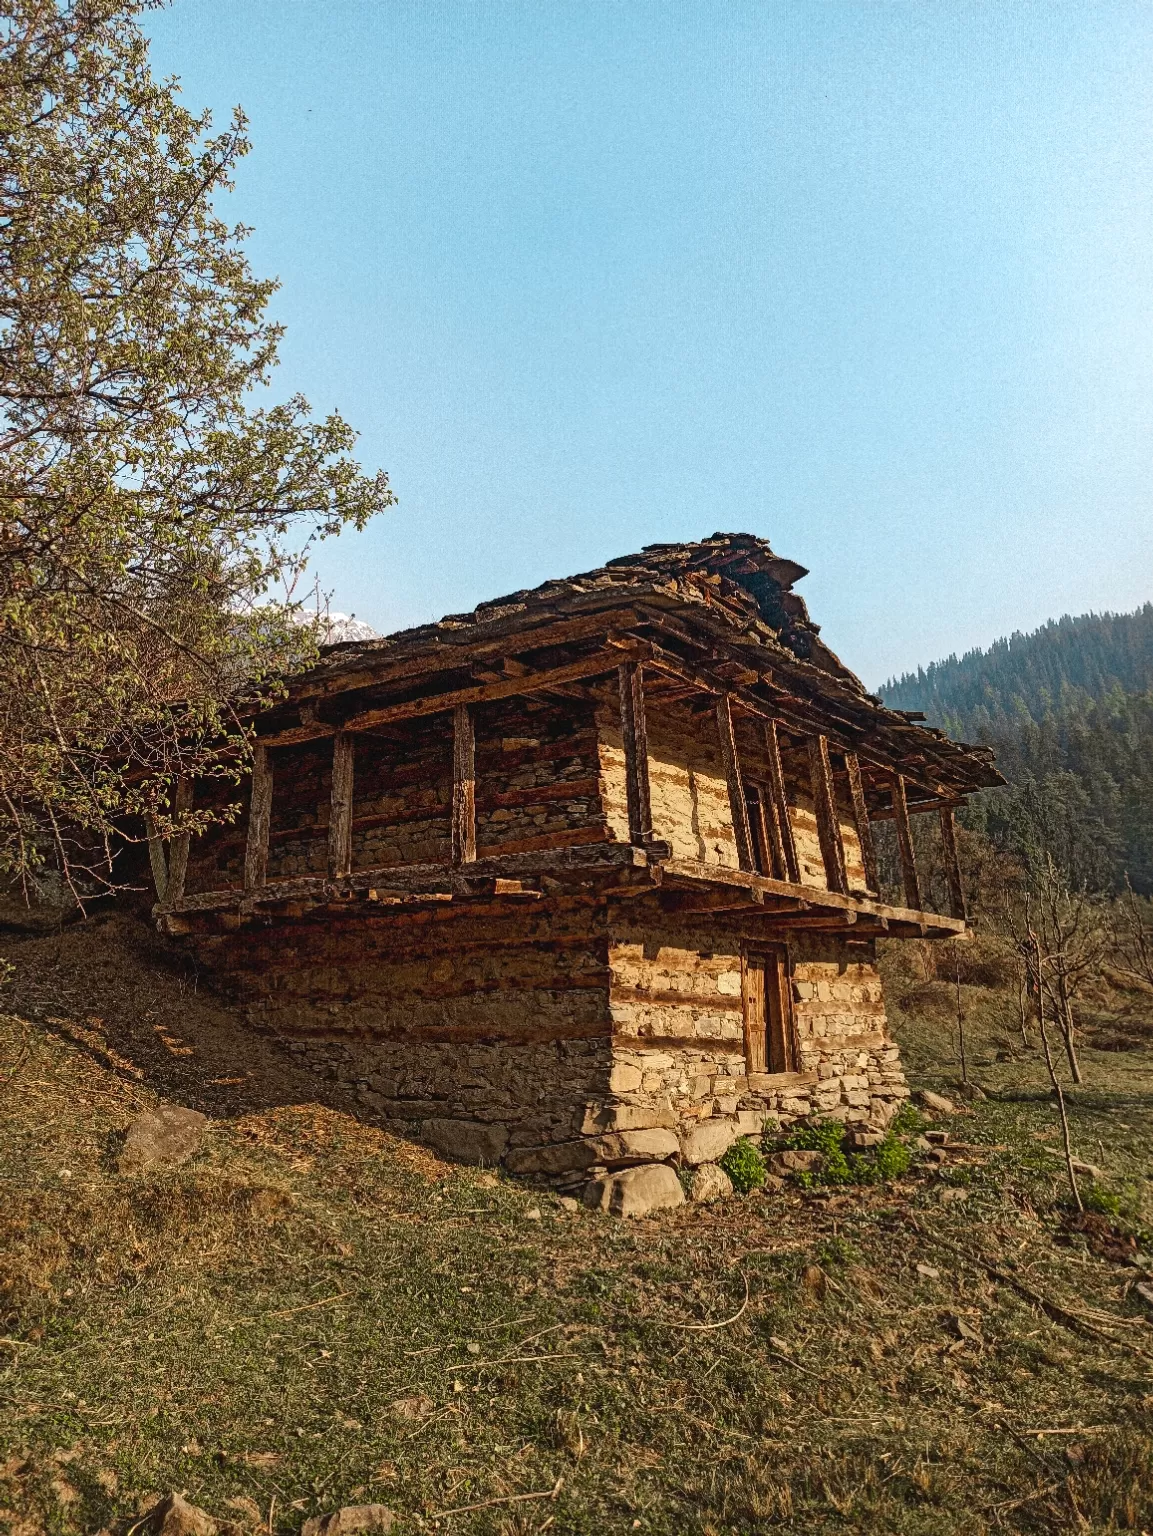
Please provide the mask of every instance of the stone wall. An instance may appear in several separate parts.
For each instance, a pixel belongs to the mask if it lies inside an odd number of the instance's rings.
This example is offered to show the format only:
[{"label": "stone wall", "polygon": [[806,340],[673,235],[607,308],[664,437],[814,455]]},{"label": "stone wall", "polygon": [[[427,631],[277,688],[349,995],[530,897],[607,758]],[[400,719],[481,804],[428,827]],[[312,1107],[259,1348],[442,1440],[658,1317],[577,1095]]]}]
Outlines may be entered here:
[{"label": "stone wall", "polygon": [[742,948],[775,937],[721,916],[705,920],[668,918],[646,897],[644,906],[607,903],[590,895],[511,903],[436,904],[415,912],[270,923],[199,941],[203,958],[246,1005],[249,1019],[363,1114],[458,1157],[574,1185],[602,1171],[645,1162],[712,1162],[738,1134],[752,1135],[812,1114],[831,1115],[859,1128],[884,1126],[907,1093],[895,1045],[888,1036],[873,945],[826,934],[792,941],[792,992],[801,1070],[788,1074],[748,1074],[744,1050]]},{"label": "stone wall", "polygon": [[[711,710],[697,713],[678,703],[651,703],[646,714],[651,809],[654,835],[670,843],[673,857],[734,869],[740,866],[715,716]],[[802,883],[824,890],[827,886],[809,780],[807,753],[785,751],[782,755],[790,815]],[[596,723],[600,740],[600,790],[609,834],[614,840],[629,841],[623,748],[616,705],[608,704],[598,712]],[[741,716],[734,725],[742,772],[749,783],[768,785],[770,774],[763,736],[757,724]],[[847,803],[847,787],[841,786],[846,803],[838,807],[850,890],[865,891],[866,883],[858,833]]]},{"label": "stone wall", "polygon": [[830,935],[795,936],[790,940],[792,1000],[800,1070],[790,1074],[747,1074],[742,993],[742,946],[779,938],[761,923],[755,931],[718,917],[704,925],[643,916],[621,916],[613,920],[609,953],[614,1048],[612,1090],[601,1115],[607,1128],[621,1118],[639,1126],[647,1112],[682,1129],[713,1117],[724,1117],[742,1134],[758,1133],[767,1114],[783,1126],[812,1113],[834,1116],[850,1124],[884,1126],[908,1093],[895,1044],[888,1034],[874,943]]}]

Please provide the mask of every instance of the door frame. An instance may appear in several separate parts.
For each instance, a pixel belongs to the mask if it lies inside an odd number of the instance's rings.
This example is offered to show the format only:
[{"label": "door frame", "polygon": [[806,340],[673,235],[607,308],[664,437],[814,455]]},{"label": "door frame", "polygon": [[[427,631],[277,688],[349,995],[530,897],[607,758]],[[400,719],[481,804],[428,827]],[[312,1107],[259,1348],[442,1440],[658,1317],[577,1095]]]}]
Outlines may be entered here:
[{"label": "door frame", "polygon": [[777,1075],[799,1071],[799,1051],[793,1005],[793,963],[788,943],[756,941],[742,948],[741,961],[745,1056],[748,1071]]}]

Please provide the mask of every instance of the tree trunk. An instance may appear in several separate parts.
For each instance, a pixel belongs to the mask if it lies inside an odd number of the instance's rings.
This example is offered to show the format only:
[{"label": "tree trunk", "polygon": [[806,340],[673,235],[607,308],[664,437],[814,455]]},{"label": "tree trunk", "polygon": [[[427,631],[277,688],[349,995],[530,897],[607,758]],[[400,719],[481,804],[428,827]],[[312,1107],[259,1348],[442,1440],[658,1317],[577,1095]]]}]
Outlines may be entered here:
[{"label": "tree trunk", "polygon": [[[1069,1183],[1078,1211],[1083,1213],[1084,1208],[1074,1171],[1069,1128],[1063,1092],[1055,1068],[1046,1030],[1044,988],[1038,985],[1038,1019],[1039,1031],[1046,1064],[1052,1086],[1056,1094],[1062,1130],[1063,1146]],[[1040,947],[1035,940],[1038,975],[1040,971]]]},{"label": "tree trunk", "polygon": [[1074,1038],[1074,1027],[1071,1003],[1064,977],[1060,977],[1058,986],[1060,1010],[1059,1022],[1073,1083],[1081,1084],[1083,1080],[1078,1060]]}]

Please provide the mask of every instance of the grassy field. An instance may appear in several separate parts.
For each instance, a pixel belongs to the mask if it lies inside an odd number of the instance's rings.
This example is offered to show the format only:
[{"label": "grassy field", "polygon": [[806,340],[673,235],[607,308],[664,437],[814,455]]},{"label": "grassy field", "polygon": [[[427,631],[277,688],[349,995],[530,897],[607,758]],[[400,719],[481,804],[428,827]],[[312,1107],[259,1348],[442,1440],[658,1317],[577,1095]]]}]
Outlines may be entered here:
[{"label": "grassy field", "polygon": [[[122,1532],[172,1487],[241,1532],[296,1532],[307,1515],[355,1501],[388,1503],[404,1532],[700,1533],[801,1532],[949,1533],[1153,1530],[1153,1309],[1136,1290],[1145,1262],[1131,1236],[1146,1224],[1153,1157],[1153,1042],[1133,1007],[1097,1021],[1070,1109],[1078,1155],[1098,1165],[1114,1214],[1071,1229],[1054,1115],[1035,1049],[1023,1046],[995,965],[963,987],[970,1073],[991,1095],[939,1125],[969,1147],[890,1186],[761,1194],[631,1224],[565,1208],[549,1193],[444,1163],[297,1092],[288,1078],[263,1097],[224,1072],[187,1020],[214,1005],[192,997],[177,974],[114,987],[110,978],[147,961],[122,955],[123,932],[25,942],[8,949],[19,970],[0,1029],[0,1297],[0,1528],[14,1534]],[[889,965],[893,1014],[915,1082],[949,1092],[954,1080],[953,989],[908,947]],[[125,1178],[113,1166],[121,1132],[140,1109],[167,1097],[191,1104],[197,1072],[216,1116],[203,1153],[174,1170]]]}]

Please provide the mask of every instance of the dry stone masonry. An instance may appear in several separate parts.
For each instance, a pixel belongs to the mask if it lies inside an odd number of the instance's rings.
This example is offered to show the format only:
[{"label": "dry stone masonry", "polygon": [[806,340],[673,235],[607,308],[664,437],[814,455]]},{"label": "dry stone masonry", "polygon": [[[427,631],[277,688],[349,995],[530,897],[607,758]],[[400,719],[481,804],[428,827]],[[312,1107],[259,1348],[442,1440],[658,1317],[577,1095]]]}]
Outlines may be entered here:
[{"label": "dry stone masonry", "polygon": [[[879,704],[823,644],[792,584],[805,572],[750,535],[719,535],[698,545],[662,546],[391,638],[333,646],[258,723],[249,822],[155,854],[175,872],[155,913],[162,929],[190,945],[246,1007],[248,1018],[365,1115],[461,1160],[584,1191],[587,1204],[622,1216],[722,1196],[732,1186],[717,1164],[738,1136],[758,1137],[812,1116],[834,1116],[865,1136],[882,1130],[908,1092],[888,1027],[875,955],[878,938],[949,937],[966,927],[952,816],[968,792],[1000,780],[985,751],[962,746]],[[930,911],[914,857],[908,817],[926,811],[939,820],[947,912]],[[872,825],[894,819],[903,880],[899,903],[879,891]],[[222,790],[194,785],[198,804]]]}]

